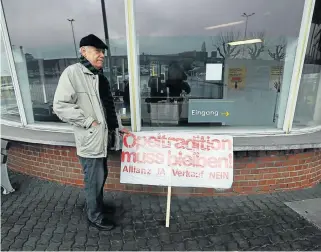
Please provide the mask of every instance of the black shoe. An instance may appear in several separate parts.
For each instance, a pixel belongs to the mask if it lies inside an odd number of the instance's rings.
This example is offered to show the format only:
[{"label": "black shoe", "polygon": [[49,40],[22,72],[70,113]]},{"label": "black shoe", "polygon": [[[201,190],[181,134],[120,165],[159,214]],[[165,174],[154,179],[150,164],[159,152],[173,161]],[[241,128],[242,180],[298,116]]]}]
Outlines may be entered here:
[{"label": "black shoe", "polygon": [[116,217],[116,216],[120,217],[121,216],[125,213],[125,209],[124,209],[123,205],[119,206],[117,206],[110,204],[104,204],[103,211],[102,211],[105,215],[110,216]]},{"label": "black shoe", "polygon": [[103,209],[103,213],[106,214],[115,214],[116,212],[116,207],[114,205],[108,204],[104,204]]},{"label": "black shoe", "polygon": [[101,230],[108,231],[109,231],[115,228],[116,226],[116,225],[112,220],[105,218],[103,218],[103,219],[99,221],[93,222],[88,219],[89,223],[97,228]]},{"label": "black shoe", "polygon": [[[102,213],[105,214],[115,214],[116,210],[116,206],[115,206],[111,204],[103,204],[102,209]],[[87,204],[85,203],[84,209],[87,209]]]}]

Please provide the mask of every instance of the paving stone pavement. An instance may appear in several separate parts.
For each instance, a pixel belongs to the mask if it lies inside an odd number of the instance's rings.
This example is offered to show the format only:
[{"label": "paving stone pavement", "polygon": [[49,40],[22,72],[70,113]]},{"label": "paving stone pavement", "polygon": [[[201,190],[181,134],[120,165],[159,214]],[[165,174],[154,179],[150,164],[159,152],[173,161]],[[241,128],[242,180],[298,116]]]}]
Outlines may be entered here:
[{"label": "paving stone pavement", "polygon": [[314,188],[297,191],[264,195],[221,197],[172,197],[171,228],[165,228],[164,223],[166,204],[166,197],[125,193],[121,192],[106,192],[106,200],[114,202],[117,206],[121,206],[125,212],[119,217],[119,226],[111,231],[99,231],[87,224],[84,212],[84,196],[81,189],[41,180],[17,173],[10,172],[11,181],[19,187],[18,191],[8,195],[2,195],[1,206],[1,247],[2,251],[11,250],[36,250],[40,251],[75,250],[84,251],[105,250],[195,250],[233,250],[269,250],[274,251],[291,250],[321,250],[321,231],[288,207],[283,203],[294,201],[321,197],[321,185]]}]

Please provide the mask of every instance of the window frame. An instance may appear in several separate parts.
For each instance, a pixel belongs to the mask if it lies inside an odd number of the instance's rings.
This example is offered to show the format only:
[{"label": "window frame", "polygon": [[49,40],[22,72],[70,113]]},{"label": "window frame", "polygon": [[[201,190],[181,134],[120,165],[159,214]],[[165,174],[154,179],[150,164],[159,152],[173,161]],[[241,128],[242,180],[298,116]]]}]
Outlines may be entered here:
[{"label": "window frame", "polygon": [[19,84],[14,60],[9,36],[6,22],[5,17],[2,1],[0,3],[0,16],[1,14],[0,23],[0,34],[3,40],[3,45],[5,49],[5,53],[8,61],[13,86],[16,100],[20,117],[20,123],[15,122],[6,120],[5,119],[1,119],[2,124],[3,123],[7,122],[8,124],[15,125],[19,125],[25,126],[28,124],[26,115],[23,104],[22,96]]},{"label": "window frame", "polygon": [[[298,39],[298,45],[295,54],[295,58],[287,101],[285,111],[282,116],[283,124],[280,130],[284,133],[289,134],[291,131],[298,94],[302,72],[305,53],[307,48],[308,42],[307,34],[309,34],[315,3],[316,0],[305,0]],[[126,20],[126,29],[136,31],[135,22],[135,0],[124,0],[125,4],[125,15],[132,18],[132,20]],[[192,131],[196,129],[199,132],[206,132],[217,133],[225,130],[217,130],[217,128],[213,128],[203,127],[192,128],[186,127],[176,127],[171,129],[168,127],[143,127],[142,131],[159,130],[163,130],[167,129],[169,130]],[[138,48],[136,36],[127,36],[127,43],[131,44],[131,48]],[[139,69],[139,65],[137,61],[133,71],[129,71],[129,76],[135,76]],[[235,132],[237,134],[242,132],[241,127],[233,127],[234,130],[228,129],[227,131]],[[274,131],[272,127],[262,128],[262,133],[268,131]],[[252,134],[253,130],[249,130],[242,133]],[[136,121],[141,121],[141,117],[137,117],[138,113],[136,113]],[[138,83],[135,83],[137,90]],[[279,128],[274,129],[276,132]],[[133,98],[138,96],[133,96]]]},{"label": "window frame", "polygon": [[[310,30],[313,13],[316,0],[305,0],[298,41],[298,45],[296,49],[295,58],[288,97],[284,115],[282,114],[283,122],[280,128],[264,127],[225,127],[221,128],[205,127],[142,127],[141,122],[140,76],[139,73],[139,50],[136,31],[135,14],[135,0],[124,0],[125,10],[126,39],[128,67],[128,74],[131,85],[130,84],[131,124],[131,129],[133,132],[146,131],[183,131],[187,132],[192,131],[221,134],[226,133],[233,135],[255,135],[288,134],[292,132],[292,127],[297,100],[304,61],[304,57],[308,46],[308,35]],[[1,124],[24,127],[36,130],[40,130],[66,133],[73,132],[70,125],[55,123],[43,123],[28,121],[27,118],[18,79],[12,50],[2,2],[0,5],[2,17],[0,23],[2,35],[12,77],[15,94],[20,115],[21,123],[14,122],[2,119]],[[305,128],[298,130],[294,129],[293,133],[300,131],[301,132],[321,129],[321,125],[316,127]]]},{"label": "window frame", "polygon": [[309,36],[315,4],[315,0],[305,0],[304,8],[303,13],[298,41],[298,43],[292,75],[289,93],[284,117],[283,130],[286,134],[290,133],[292,129],[294,117],[298,96],[300,86],[305,57],[308,44]]}]

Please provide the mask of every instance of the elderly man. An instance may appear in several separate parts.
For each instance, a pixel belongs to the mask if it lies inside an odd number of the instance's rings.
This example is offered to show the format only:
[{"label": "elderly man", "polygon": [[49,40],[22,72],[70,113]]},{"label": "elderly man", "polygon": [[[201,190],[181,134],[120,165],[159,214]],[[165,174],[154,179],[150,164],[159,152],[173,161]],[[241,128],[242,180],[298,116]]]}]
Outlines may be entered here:
[{"label": "elderly man", "polygon": [[80,51],[81,53],[80,62],[67,67],[61,75],[55,95],[53,104],[53,108],[58,117],[63,121],[72,125],[74,132],[78,157],[83,168],[84,175],[85,193],[88,220],[93,225],[102,230],[110,230],[115,227],[115,223],[104,214],[113,209],[106,209],[103,202],[103,188],[108,174],[107,165],[107,161],[108,137],[118,128],[121,133],[128,132],[124,129],[120,128],[110,87],[109,83],[102,70],[103,66],[105,51],[108,47],[99,38],[92,34],[81,39],[80,44]]}]

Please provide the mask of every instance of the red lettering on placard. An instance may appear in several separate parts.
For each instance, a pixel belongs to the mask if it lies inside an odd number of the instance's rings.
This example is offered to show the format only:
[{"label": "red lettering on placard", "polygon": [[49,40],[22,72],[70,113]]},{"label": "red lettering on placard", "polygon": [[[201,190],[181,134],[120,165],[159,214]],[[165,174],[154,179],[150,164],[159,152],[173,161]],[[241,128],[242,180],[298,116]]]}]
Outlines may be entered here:
[{"label": "red lettering on placard", "polygon": [[121,157],[121,162],[135,163],[146,164],[163,164],[164,162],[164,156],[162,153],[158,153],[138,152],[133,152],[123,151]]},{"label": "red lettering on placard", "polygon": [[209,178],[211,179],[215,179],[219,180],[224,179],[229,179],[229,172],[210,172],[209,174]]},{"label": "red lettering on placard", "polygon": [[198,172],[186,170],[182,170],[184,171],[177,169],[172,169],[172,172],[174,176],[190,178],[203,178],[204,172],[205,171]]},{"label": "red lettering on placard", "polygon": [[233,148],[232,143],[232,139],[219,138],[215,138],[208,136],[193,136],[185,138],[163,134],[159,134],[155,136],[138,136],[133,133],[124,135],[124,150],[121,156],[121,161],[131,164],[146,164],[150,165],[155,164],[161,164],[168,165],[173,168],[181,167],[190,168],[233,168],[233,154],[229,151]]},{"label": "red lettering on placard", "polygon": [[160,134],[156,137],[157,136],[137,136],[134,134],[126,134],[123,139],[124,146],[128,148],[132,148],[138,151],[141,147],[148,148],[159,148],[166,149],[170,148],[186,150],[201,151],[207,151],[232,150],[233,146],[232,140],[228,139],[214,139],[209,136],[193,136],[186,139],[179,137],[168,136]]},{"label": "red lettering on placard", "polygon": [[163,168],[159,168],[158,171],[157,176],[165,176],[165,169]]},{"label": "red lettering on placard", "polygon": [[[178,166],[183,167],[206,168],[204,167],[213,168],[233,168],[233,156],[234,155],[230,154],[226,157],[225,157],[201,156],[199,152],[194,152],[193,155],[187,154],[180,152],[176,154],[172,154],[172,152],[168,150],[168,165],[174,167]],[[165,158],[163,153],[155,152],[135,152],[123,151],[121,155],[121,162],[124,162],[136,164],[165,164]]]},{"label": "red lettering on placard", "polygon": [[151,169],[139,168],[140,167],[130,166],[124,166],[123,171],[123,172],[134,173],[147,175],[151,175],[152,171],[151,173]]},{"label": "red lettering on placard", "polygon": [[169,132],[165,133],[139,132],[134,133],[125,134],[123,138],[123,145],[121,157],[121,164],[122,168],[120,181],[123,183],[160,185],[165,186],[186,186],[201,187],[226,188],[230,187],[233,180],[233,138],[229,136],[217,136],[208,134],[174,133]]},{"label": "red lettering on placard", "polygon": [[231,154],[227,157],[220,157],[218,158],[214,157],[200,156],[198,152],[195,152],[194,155],[183,154],[182,152],[179,152],[178,155],[173,155],[171,151],[168,151],[168,162],[169,166],[177,166],[188,167],[203,168],[207,167],[210,168],[232,168],[232,160],[233,156]]}]

